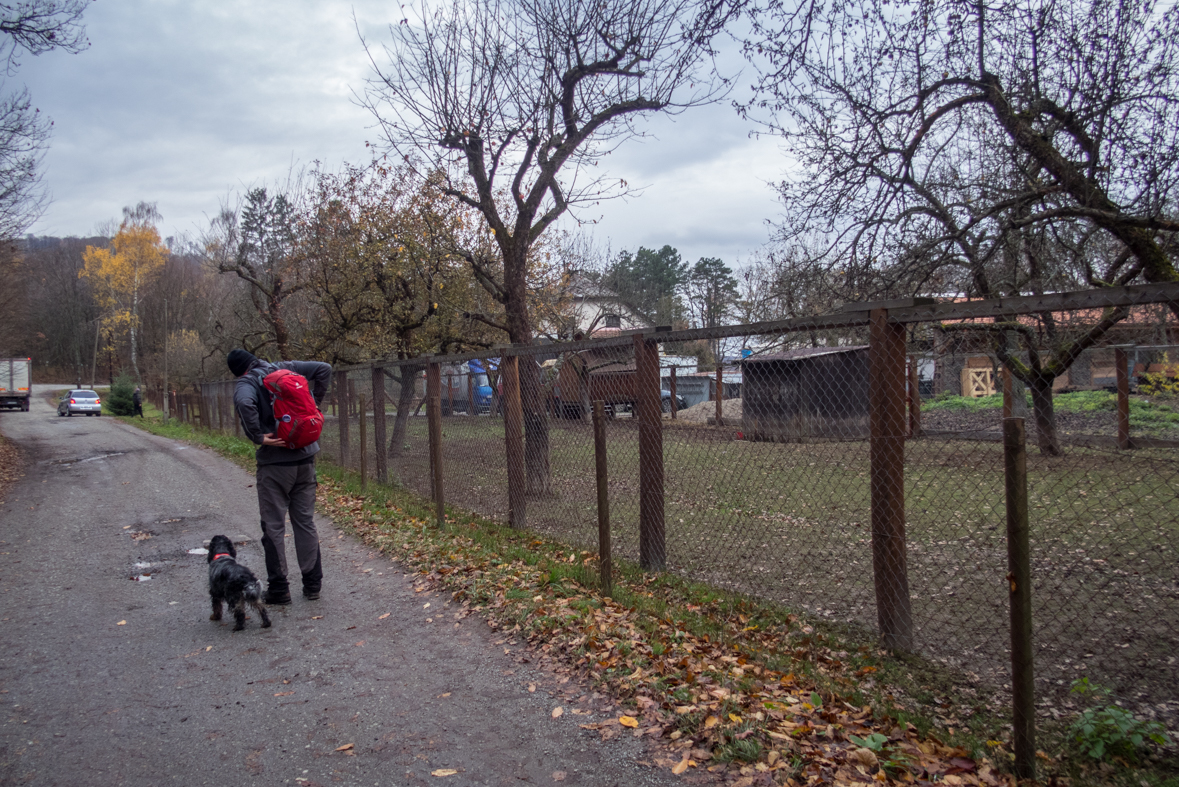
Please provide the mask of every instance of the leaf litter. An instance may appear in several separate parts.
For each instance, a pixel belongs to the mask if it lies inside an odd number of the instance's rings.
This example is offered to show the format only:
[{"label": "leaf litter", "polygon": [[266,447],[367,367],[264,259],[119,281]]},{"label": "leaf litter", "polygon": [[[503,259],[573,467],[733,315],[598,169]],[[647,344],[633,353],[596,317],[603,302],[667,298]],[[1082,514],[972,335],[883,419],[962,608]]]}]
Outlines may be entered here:
[{"label": "leaf litter", "polygon": [[[450,523],[446,531],[391,504],[382,508],[348,492],[335,480],[323,479],[320,501],[334,519],[414,572],[414,592],[446,589],[463,610],[455,618],[481,613],[491,628],[510,632],[526,642],[527,650],[511,651],[522,664],[532,659],[591,680],[631,709],[617,717],[579,725],[607,740],[627,733],[658,743],[653,764],[677,774],[700,768],[722,775],[736,787],[770,784],[877,784],[1015,785],[1014,779],[985,757],[973,759],[969,750],[946,743],[933,734],[918,736],[916,727],[844,700],[854,694],[857,679],[870,678],[871,668],[851,672],[845,655],[817,645],[818,638],[804,639],[805,646],[788,654],[825,679],[820,682],[801,669],[788,673],[766,667],[764,656],[799,642],[784,627],[806,628],[792,615],[786,624],[761,626],[738,614],[719,621],[726,635],[713,637],[685,632],[670,615],[656,619],[564,577],[556,583],[542,556],[535,564],[501,558],[464,531],[462,523]],[[882,735],[879,755],[852,741]],[[441,768],[434,776],[453,775],[456,771]],[[564,713],[560,706],[551,712],[554,720]]]}]

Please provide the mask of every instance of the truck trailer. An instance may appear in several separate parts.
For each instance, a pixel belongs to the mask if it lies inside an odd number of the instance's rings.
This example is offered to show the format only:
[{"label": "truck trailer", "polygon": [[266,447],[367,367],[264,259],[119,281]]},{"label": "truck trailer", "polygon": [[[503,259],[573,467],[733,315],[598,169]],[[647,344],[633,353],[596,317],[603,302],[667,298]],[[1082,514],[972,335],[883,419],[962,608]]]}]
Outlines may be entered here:
[{"label": "truck trailer", "polygon": [[31,358],[10,358],[0,360],[0,407],[7,408],[15,408],[24,411],[28,411],[30,407],[31,395]]}]

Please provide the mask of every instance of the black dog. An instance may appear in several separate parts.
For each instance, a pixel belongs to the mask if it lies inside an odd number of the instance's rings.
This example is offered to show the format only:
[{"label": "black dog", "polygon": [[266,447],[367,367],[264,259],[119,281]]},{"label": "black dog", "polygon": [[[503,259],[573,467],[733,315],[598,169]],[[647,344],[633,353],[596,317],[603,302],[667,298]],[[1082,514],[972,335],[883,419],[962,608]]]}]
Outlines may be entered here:
[{"label": "black dog", "polygon": [[234,615],[236,623],[234,631],[243,630],[246,614],[245,608],[247,604],[255,608],[261,616],[263,629],[272,626],[266,608],[262,601],[262,584],[249,569],[236,562],[236,551],[231,540],[223,535],[217,535],[210,540],[208,557],[209,569],[209,588],[212,604],[210,620],[217,621],[222,620],[222,603],[226,603]]}]

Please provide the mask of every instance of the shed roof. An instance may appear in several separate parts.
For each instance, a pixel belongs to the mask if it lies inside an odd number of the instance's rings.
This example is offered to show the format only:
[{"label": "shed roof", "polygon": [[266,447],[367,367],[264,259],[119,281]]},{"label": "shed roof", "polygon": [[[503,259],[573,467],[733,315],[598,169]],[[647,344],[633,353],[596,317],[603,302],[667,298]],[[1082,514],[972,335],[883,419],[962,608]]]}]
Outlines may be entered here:
[{"label": "shed roof", "polygon": [[749,364],[761,362],[800,360],[835,354],[854,352],[868,349],[868,345],[858,345],[854,346],[803,348],[762,355],[751,356],[743,360],[742,364]]}]

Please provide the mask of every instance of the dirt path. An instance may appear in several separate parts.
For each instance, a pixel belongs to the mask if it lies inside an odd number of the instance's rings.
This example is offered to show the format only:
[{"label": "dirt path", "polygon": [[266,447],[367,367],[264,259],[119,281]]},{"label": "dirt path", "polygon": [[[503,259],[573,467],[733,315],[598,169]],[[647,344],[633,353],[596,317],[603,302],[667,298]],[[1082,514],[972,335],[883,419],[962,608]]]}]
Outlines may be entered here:
[{"label": "dirt path", "polygon": [[274,627],[263,631],[253,619],[241,633],[209,620],[205,556],[188,553],[218,532],[245,541],[238,558],[258,572],[263,565],[252,476],[210,452],[159,438],[107,418],[57,418],[47,399],[37,398],[30,413],[0,413],[0,430],[20,448],[26,474],[0,498],[0,632],[0,785],[336,785],[681,784],[684,780],[645,764],[649,757],[639,741],[626,735],[606,743],[578,725],[619,713],[610,700],[536,667],[515,641],[490,631],[477,617],[462,618],[446,596],[414,592],[413,582],[390,563],[319,520],[325,575],[323,598],[272,609]]}]

